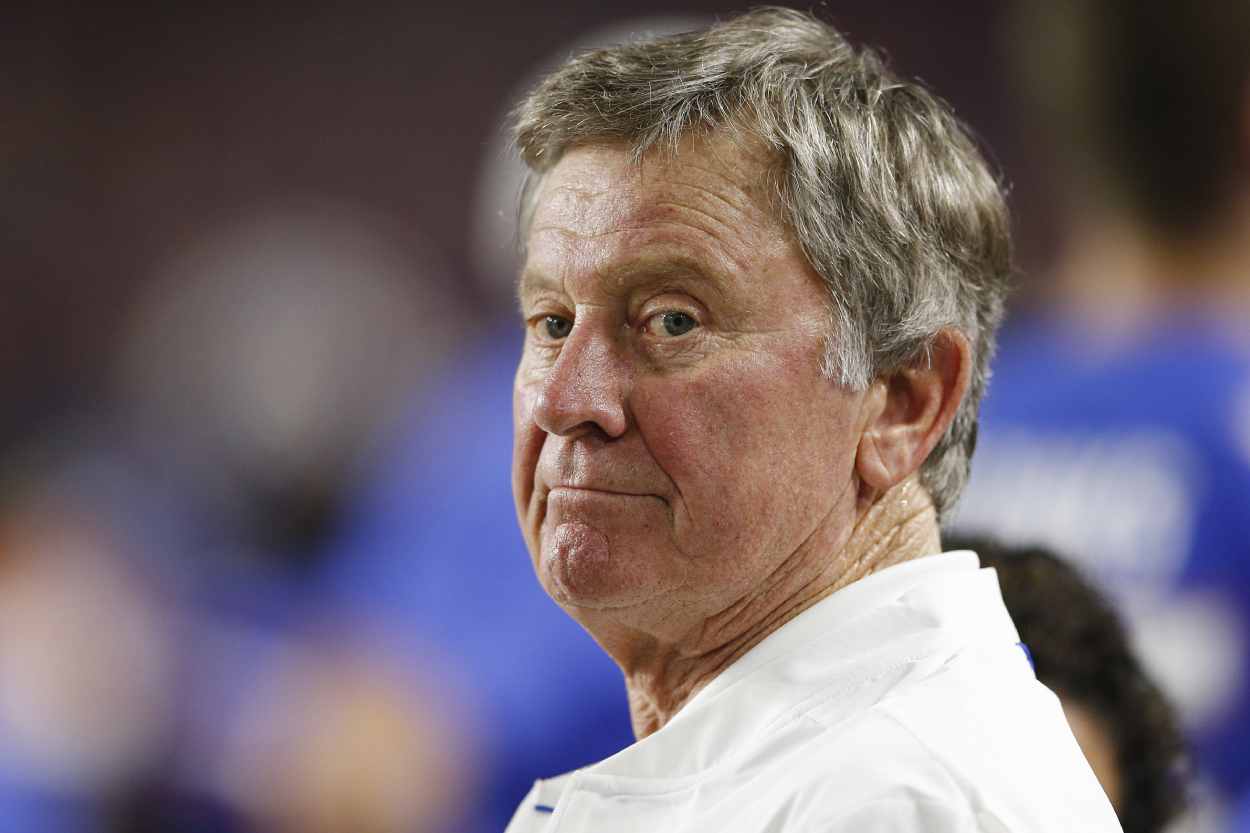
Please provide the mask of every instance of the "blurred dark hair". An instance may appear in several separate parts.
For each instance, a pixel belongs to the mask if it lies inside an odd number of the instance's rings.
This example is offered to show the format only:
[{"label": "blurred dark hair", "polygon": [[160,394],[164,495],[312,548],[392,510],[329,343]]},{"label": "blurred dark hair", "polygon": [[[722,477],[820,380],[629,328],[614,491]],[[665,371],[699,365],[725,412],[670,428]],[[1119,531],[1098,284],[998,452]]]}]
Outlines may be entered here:
[{"label": "blurred dark hair", "polygon": [[1019,61],[1028,107],[1065,156],[1075,178],[1086,185],[1101,181],[1132,211],[1159,231],[1182,235],[1200,230],[1226,208],[1237,178],[1247,173],[1247,113],[1250,109],[1250,4],[1240,0],[1017,0],[1012,29],[1013,52]]},{"label": "blurred dark hair", "polygon": [[1187,785],[1184,751],[1171,708],[1132,653],[1119,617],[1100,593],[1074,568],[1049,551],[1039,548],[1010,548],[988,540],[947,537],[946,549],[971,549],[979,554],[982,566],[997,569],[1003,599],[1023,642],[1028,646],[1038,679],[1062,697],[1086,706],[1098,716],[1112,737],[1123,788],[1119,817],[1125,833],[1157,833],[1184,808]]}]

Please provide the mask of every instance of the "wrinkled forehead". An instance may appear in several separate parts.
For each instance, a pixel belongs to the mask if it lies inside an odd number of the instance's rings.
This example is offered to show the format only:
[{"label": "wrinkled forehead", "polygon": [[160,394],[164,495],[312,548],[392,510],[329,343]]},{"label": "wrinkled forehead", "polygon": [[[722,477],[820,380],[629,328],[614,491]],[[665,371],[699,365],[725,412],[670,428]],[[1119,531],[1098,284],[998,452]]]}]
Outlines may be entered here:
[{"label": "wrinkled forehead", "polygon": [[595,145],[576,147],[564,155],[545,184],[532,221],[525,273],[568,274],[582,272],[602,275],[635,269],[659,273],[680,264],[708,275],[747,273],[764,265],[803,260],[789,230],[774,215],[761,191],[759,162],[731,145],[707,143],[689,145],[675,153],[636,159],[623,147]]},{"label": "wrinkled forehead", "polygon": [[[525,185],[519,217],[519,238],[526,247],[539,209],[570,208],[564,201],[599,193],[632,191],[640,202],[649,198],[660,205],[684,192],[682,201],[714,207],[717,202],[729,202],[742,209],[750,209],[757,219],[781,219],[776,190],[777,155],[766,148],[763,142],[740,131],[703,129],[684,132],[675,144],[654,146],[640,151],[625,142],[587,142],[567,148],[552,167],[542,172],[530,171]],[[577,198],[568,189],[574,171],[580,185],[588,186]],[[705,197],[695,198],[694,191],[702,191]]]}]

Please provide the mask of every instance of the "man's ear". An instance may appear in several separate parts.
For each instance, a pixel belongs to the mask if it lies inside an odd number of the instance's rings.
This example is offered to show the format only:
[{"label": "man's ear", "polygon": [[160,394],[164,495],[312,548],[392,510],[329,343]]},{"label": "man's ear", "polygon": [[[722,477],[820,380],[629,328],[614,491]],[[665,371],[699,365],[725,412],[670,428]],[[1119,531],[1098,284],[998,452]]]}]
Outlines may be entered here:
[{"label": "man's ear", "polygon": [[918,469],[951,423],[968,388],[971,371],[971,349],[965,336],[953,327],[942,330],[913,363],[874,380],[865,402],[869,408],[857,452],[856,467],[865,485],[884,491],[894,486]]}]

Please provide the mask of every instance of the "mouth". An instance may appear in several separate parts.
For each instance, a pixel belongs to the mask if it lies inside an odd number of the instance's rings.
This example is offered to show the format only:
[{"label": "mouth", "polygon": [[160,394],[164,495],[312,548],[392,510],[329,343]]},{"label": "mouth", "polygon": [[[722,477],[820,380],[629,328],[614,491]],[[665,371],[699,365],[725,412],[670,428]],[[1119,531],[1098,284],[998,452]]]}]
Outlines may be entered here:
[{"label": "mouth", "polygon": [[634,523],[630,520],[648,517],[657,510],[667,512],[668,504],[655,494],[627,491],[615,486],[562,485],[551,488],[535,508],[537,525],[550,530],[566,522],[581,522],[600,529],[615,527],[621,523]]},{"label": "mouth", "polygon": [[650,497],[659,499],[658,495],[651,492],[633,491],[612,486],[564,484],[550,487],[547,494],[548,498],[559,493],[566,493],[570,497],[581,495],[591,496],[598,495],[624,497]]}]

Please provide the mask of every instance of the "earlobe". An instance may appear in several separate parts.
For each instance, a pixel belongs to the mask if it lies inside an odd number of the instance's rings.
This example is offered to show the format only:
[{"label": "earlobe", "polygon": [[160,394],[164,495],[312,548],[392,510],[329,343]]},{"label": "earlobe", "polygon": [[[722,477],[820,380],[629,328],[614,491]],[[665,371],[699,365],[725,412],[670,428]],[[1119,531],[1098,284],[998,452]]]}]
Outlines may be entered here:
[{"label": "earlobe", "polygon": [[879,377],[872,382],[864,400],[865,416],[864,426],[857,451],[856,467],[863,485],[878,490],[885,490],[892,485],[889,469],[885,463],[879,443],[882,437],[880,429],[883,413],[887,406],[887,395],[888,385],[886,377]]},{"label": "earlobe", "polygon": [[884,491],[899,483],[919,468],[951,422],[967,391],[971,370],[971,352],[966,337],[958,330],[947,328],[938,334],[930,344],[912,363],[874,380],[865,398],[865,422],[857,452],[856,467],[865,486]]}]

